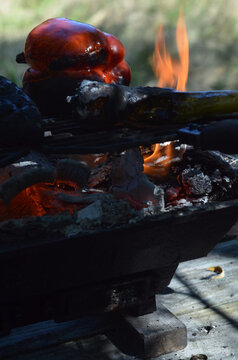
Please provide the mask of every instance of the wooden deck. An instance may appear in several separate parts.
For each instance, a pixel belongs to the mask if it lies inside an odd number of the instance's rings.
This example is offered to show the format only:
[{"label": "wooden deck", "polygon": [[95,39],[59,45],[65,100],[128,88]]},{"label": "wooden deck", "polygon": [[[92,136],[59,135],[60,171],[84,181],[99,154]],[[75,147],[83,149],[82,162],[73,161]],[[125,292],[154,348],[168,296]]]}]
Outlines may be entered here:
[{"label": "wooden deck", "polygon": [[[182,321],[187,326],[188,334],[188,346],[183,350],[158,357],[162,360],[189,360],[193,355],[202,354],[206,355],[209,360],[238,360],[238,240],[233,239],[219,244],[207,257],[185,262],[180,265],[170,285],[166,294],[157,296],[157,301],[162,303]],[[137,358],[127,356],[121,353],[102,335],[88,337],[88,334],[94,334],[97,326],[104,329],[105,325],[100,318],[90,322],[74,321],[62,324],[54,324],[54,322],[48,322],[37,324],[14,330],[10,336],[0,339],[0,359],[25,360],[89,360],[93,359],[102,360],[133,360]],[[223,279],[211,279],[212,273],[206,270],[208,267],[220,265],[226,273]],[[81,335],[84,339],[78,340]]]}]

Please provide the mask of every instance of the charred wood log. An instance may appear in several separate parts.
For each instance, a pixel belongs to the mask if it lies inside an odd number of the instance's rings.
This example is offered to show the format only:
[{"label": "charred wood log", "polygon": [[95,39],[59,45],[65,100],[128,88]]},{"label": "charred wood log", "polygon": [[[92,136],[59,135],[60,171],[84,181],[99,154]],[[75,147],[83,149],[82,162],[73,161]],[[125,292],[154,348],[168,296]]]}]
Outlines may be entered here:
[{"label": "charred wood log", "polygon": [[[178,92],[168,88],[148,87],[140,87],[130,88],[126,86],[86,80],[79,83],[74,95],[67,98],[68,116],[57,120],[53,125],[49,124],[45,125],[39,114],[38,110],[24,92],[6,79],[1,76],[0,81],[0,138],[2,146],[0,150],[0,167],[18,159],[32,147],[45,153],[63,154],[68,153],[97,153],[109,151],[122,151],[128,148],[176,139],[176,130],[184,123],[195,121],[209,122],[229,117],[238,117],[238,91]],[[42,133],[51,129],[53,136],[43,138]],[[63,132],[73,136],[59,137]],[[149,129],[151,133],[146,135],[144,128]],[[125,127],[133,129],[125,132]],[[41,93],[42,100],[46,94]],[[74,118],[70,117],[73,112]]]},{"label": "charred wood log", "polygon": [[41,127],[41,120],[39,111],[33,102],[23,91],[10,81],[2,76],[0,76],[0,139],[1,145],[11,147],[21,146],[26,147],[33,144],[36,145],[42,140],[43,134]]},{"label": "charred wood log", "polygon": [[16,161],[20,158],[28,153],[28,149],[21,149],[17,150],[11,149],[11,151],[7,151],[5,147],[4,149],[0,149],[0,168],[1,168]]},{"label": "charred wood log", "polygon": [[42,182],[53,182],[55,178],[55,167],[50,167],[48,168],[39,168],[27,170],[18,177],[12,177],[4,182],[0,186],[0,197],[6,205],[10,203],[11,200],[19,193],[23,190],[35,184]]},{"label": "charred wood log", "polygon": [[115,84],[107,84],[95,81],[83,80],[79,85],[74,96],[69,96],[67,99],[75,116],[80,120],[82,126],[87,127],[103,128],[118,125],[133,127],[159,127],[163,125],[171,125],[196,121],[205,121],[218,120],[230,117],[238,117],[238,91],[234,90],[214,91],[188,92],[178,92],[172,89],[167,88],[149,87],[137,87],[131,88],[126,86]]},{"label": "charred wood log", "polygon": [[62,159],[58,161],[57,166],[57,172],[56,176],[57,180],[69,180],[75,183],[80,187],[82,187],[87,186],[90,173],[90,168],[86,165],[78,161],[70,159]]},{"label": "charred wood log", "polygon": [[25,93],[33,99],[40,111],[42,115],[51,116],[60,116],[70,114],[70,110],[66,101],[67,96],[74,94],[78,83],[78,79],[73,79],[61,76],[63,77],[48,78],[24,84],[23,89]]},{"label": "charred wood log", "polygon": [[89,167],[77,161],[69,159],[62,159],[57,162],[57,166],[51,165],[50,163],[45,166],[29,166],[25,168],[22,172],[16,173],[18,172],[13,173],[13,176],[7,179],[0,184],[0,200],[3,200],[4,204],[8,205],[14,197],[18,194],[23,190],[33,185],[44,182],[49,183],[54,183],[54,181],[70,181],[74,183],[79,188],[87,186],[90,173]]}]

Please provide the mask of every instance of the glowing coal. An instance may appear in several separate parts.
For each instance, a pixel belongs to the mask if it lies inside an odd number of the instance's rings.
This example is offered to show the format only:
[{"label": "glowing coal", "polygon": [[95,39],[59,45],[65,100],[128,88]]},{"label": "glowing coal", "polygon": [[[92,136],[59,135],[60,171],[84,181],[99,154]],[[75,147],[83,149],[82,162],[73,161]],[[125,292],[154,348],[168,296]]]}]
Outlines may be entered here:
[{"label": "glowing coal", "polygon": [[[146,217],[159,217],[162,213],[191,206],[198,208],[206,202],[217,200],[221,201],[236,198],[238,194],[237,187],[238,160],[231,156],[227,156],[218,152],[191,150],[184,151],[183,147],[183,154],[180,158],[176,157],[168,171],[166,177],[160,177],[162,172],[158,171],[159,176],[155,177],[155,166],[161,167],[160,162],[153,163],[153,176],[146,175],[143,171],[143,157],[139,148],[131,149],[118,153],[86,156],[80,155],[80,160],[49,158],[36,152],[32,152],[27,156],[12,164],[1,169],[0,174],[1,182],[0,186],[1,192],[0,212],[1,228],[8,228],[6,221],[11,223],[14,228],[22,227],[22,221],[29,225],[29,218],[35,221],[41,231],[51,233],[57,231],[51,227],[58,224],[59,232],[65,236],[72,236],[83,231],[91,231],[97,229],[114,227],[142,221]],[[92,164],[92,170],[82,162]],[[13,219],[18,219],[19,223],[12,223]],[[95,162],[96,158],[101,158]],[[38,217],[42,218],[40,222]],[[49,219],[53,217],[54,221]]]}]

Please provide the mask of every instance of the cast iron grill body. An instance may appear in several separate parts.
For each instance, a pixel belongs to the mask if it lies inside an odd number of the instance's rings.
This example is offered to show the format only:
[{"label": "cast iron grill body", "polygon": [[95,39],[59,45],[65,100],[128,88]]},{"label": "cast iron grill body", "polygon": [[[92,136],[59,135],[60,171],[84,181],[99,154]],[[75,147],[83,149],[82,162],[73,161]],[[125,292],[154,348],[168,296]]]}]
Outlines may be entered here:
[{"label": "cast iron grill body", "polygon": [[[155,294],[164,291],[180,262],[204,256],[218,243],[237,219],[238,199],[221,203],[207,204],[196,210],[178,210],[145,219],[139,223],[125,225],[112,229],[103,229],[68,238],[36,238],[33,242],[18,236],[8,242],[0,242],[0,285],[1,289],[0,302],[0,330],[2,335],[8,334],[11,328],[49,319],[64,321],[87,315],[100,314],[110,311],[117,311],[139,315],[155,311]],[[66,126],[64,121],[47,120],[45,124],[45,131],[51,131],[53,136],[45,139],[40,149],[46,153],[90,153],[112,151],[121,151],[126,148],[173,139],[173,131],[145,135],[143,141],[141,131],[133,133],[123,128],[114,132],[115,139],[105,144],[108,133],[104,131],[97,134],[80,134],[80,127],[73,121]],[[53,138],[58,134],[64,134],[59,138]],[[85,139],[85,143],[79,140]]]}]

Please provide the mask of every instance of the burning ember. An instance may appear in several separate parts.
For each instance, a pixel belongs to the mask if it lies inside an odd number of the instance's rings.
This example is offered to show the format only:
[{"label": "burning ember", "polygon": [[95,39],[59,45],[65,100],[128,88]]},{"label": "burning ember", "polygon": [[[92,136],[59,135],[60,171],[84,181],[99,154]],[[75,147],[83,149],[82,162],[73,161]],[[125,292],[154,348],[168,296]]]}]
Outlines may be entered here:
[{"label": "burning ember", "polygon": [[170,171],[171,166],[181,160],[186,150],[187,145],[181,145],[183,146],[177,145],[176,147],[176,142],[169,142],[171,141],[163,143],[158,143],[154,145],[154,149],[152,154],[148,156],[144,154],[144,172],[151,178],[157,178],[161,179],[167,177]]}]

